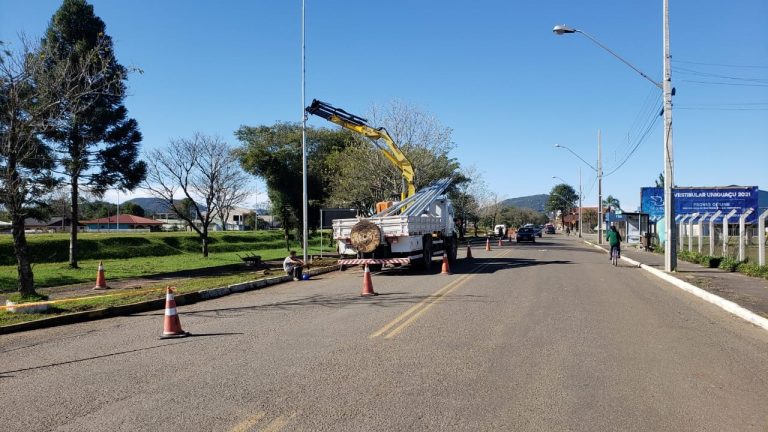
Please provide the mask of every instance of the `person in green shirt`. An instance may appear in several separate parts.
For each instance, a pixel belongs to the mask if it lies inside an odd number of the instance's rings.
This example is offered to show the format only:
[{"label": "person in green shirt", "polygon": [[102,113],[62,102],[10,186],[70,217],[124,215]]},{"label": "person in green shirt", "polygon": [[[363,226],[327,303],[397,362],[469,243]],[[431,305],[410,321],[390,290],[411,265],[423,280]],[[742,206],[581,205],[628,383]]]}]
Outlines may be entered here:
[{"label": "person in green shirt", "polygon": [[606,233],[606,239],[610,246],[609,260],[613,255],[614,248],[617,252],[617,255],[620,259],[620,244],[622,240],[621,236],[617,230],[615,225],[612,225]]}]

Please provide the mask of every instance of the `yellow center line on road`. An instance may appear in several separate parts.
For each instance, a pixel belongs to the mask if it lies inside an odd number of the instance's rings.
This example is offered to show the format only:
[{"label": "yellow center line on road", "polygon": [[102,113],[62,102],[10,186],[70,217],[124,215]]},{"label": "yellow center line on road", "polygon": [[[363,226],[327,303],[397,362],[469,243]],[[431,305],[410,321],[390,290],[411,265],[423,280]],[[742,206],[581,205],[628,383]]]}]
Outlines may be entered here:
[{"label": "yellow center line on road", "polygon": [[[401,332],[408,326],[414,322],[443,297],[457,289],[483,268],[487,267],[490,263],[479,265],[468,273],[453,281],[429,296],[403,313],[374,333],[369,336],[369,339],[379,337],[404,320],[404,322],[383,337],[388,340]],[[509,254],[512,250],[508,250],[501,254],[497,254],[494,258],[498,258]]]},{"label": "yellow center line on road", "polygon": [[440,295],[443,292],[451,288],[452,286],[471,275],[471,274],[462,275],[459,279],[453,281],[436,292],[432,294],[425,299],[410,308],[376,332],[370,335],[369,338],[375,338],[386,332],[391,328],[423,306],[433,298]]},{"label": "yellow center line on road", "polygon": [[383,339],[390,339],[400,333],[411,324],[417,320],[428,310],[448,294],[459,288],[461,286],[475,274],[470,274],[465,278],[460,280],[449,290],[444,292],[435,298],[428,304],[427,304],[403,323],[399,326],[387,334]]},{"label": "yellow center line on road", "polygon": [[290,419],[294,417],[295,414],[291,414],[287,416],[283,415],[275,419],[260,431],[264,432],[277,432],[283,429],[288,423]]},{"label": "yellow center line on road", "polygon": [[262,419],[266,416],[266,412],[258,412],[235,426],[230,432],[246,432],[250,430],[254,426]]}]

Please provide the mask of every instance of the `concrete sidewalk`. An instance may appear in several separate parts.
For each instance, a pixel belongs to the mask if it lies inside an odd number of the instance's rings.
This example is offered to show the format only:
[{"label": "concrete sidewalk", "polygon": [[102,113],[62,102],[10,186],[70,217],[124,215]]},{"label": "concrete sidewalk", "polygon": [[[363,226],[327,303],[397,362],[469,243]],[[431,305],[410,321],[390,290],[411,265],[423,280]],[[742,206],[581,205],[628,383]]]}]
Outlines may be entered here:
[{"label": "concrete sidewalk", "polygon": [[[752,312],[761,317],[768,319],[768,280],[748,276],[735,272],[731,273],[717,268],[709,268],[678,259],[677,270],[671,276],[695,286],[714,295],[730,301]],[[626,257],[660,271],[664,273],[664,254],[646,252],[632,245],[622,244],[622,256]],[[578,241],[582,240],[593,245],[597,246],[597,236],[585,234],[582,239],[572,235],[570,238]],[[608,254],[608,247],[607,243],[601,246]]]}]

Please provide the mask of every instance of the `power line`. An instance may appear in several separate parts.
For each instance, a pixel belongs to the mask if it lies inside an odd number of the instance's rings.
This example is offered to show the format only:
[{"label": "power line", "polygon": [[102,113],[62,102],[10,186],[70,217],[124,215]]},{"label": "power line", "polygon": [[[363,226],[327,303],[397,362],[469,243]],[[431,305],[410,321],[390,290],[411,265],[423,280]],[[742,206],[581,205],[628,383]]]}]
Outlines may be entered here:
[{"label": "power line", "polygon": [[750,78],[728,75],[706,72],[698,71],[693,69],[683,68],[675,68],[673,71],[682,75],[691,75],[703,77],[709,77],[726,79],[740,81],[745,81],[763,83],[768,83],[768,80],[761,78]]},{"label": "power line", "polygon": [[[707,103],[695,105],[695,106],[745,106],[764,105],[768,105],[768,102],[746,102],[742,103],[715,103],[707,104]],[[688,104],[683,106],[689,106]],[[694,105],[689,105],[692,106],[694,106]]]},{"label": "power line", "polygon": [[632,144],[637,136],[641,134],[647,127],[648,123],[652,122],[657,112],[656,105],[658,105],[660,101],[661,95],[655,88],[651,88],[645,100],[641,109],[627,132],[626,144],[618,154],[625,154],[631,151]]},{"label": "power line", "polygon": [[768,84],[753,84],[733,83],[721,82],[707,81],[685,80],[680,81],[685,82],[701,84],[720,85],[740,86],[761,87],[768,87]]},{"label": "power line", "polygon": [[603,175],[603,177],[609,176],[619,170],[631,157],[645,140],[654,127],[658,120],[659,116],[654,116],[653,120],[647,127],[643,134],[640,138],[635,144],[631,151],[626,156],[622,162],[608,173]]},{"label": "power line", "polygon": [[688,61],[672,59],[671,61],[674,63],[679,63],[700,65],[711,66],[727,67],[740,68],[749,68],[768,69],[768,66],[748,65],[723,64],[719,63],[711,63]]},{"label": "power line", "polygon": [[686,110],[690,110],[713,111],[768,111],[768,107],[764,108],[728,108],[706,107],[700,107],[676,106],[675,109]]}]

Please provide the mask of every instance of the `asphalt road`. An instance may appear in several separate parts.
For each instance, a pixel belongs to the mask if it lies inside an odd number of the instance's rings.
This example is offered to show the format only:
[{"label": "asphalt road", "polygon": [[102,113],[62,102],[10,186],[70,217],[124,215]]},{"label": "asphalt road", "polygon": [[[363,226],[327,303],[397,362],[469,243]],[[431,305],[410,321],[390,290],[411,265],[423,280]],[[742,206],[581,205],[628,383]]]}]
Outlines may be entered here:
[{"label": "asphalt road", "polygon": [[574,240],[547,236],[533,244],[509,245],[489,252],[473,247],[474,260],[459,262],[452,275],[422,274],[396,270],[373,274],[377,297],[359,298],[363,275],[359,269],[327,274],[307,281],[289,283],[179,308],[182,326],[194,336],[182,339],[158,340],[164,319],[159,312],[0,336],[0,429],[12,431],[133,431],[137,430],[236,431],[411,431],[415,430],[628,431],[768,431],[768,333],[624,263],[615,269],[604,254]]}]

